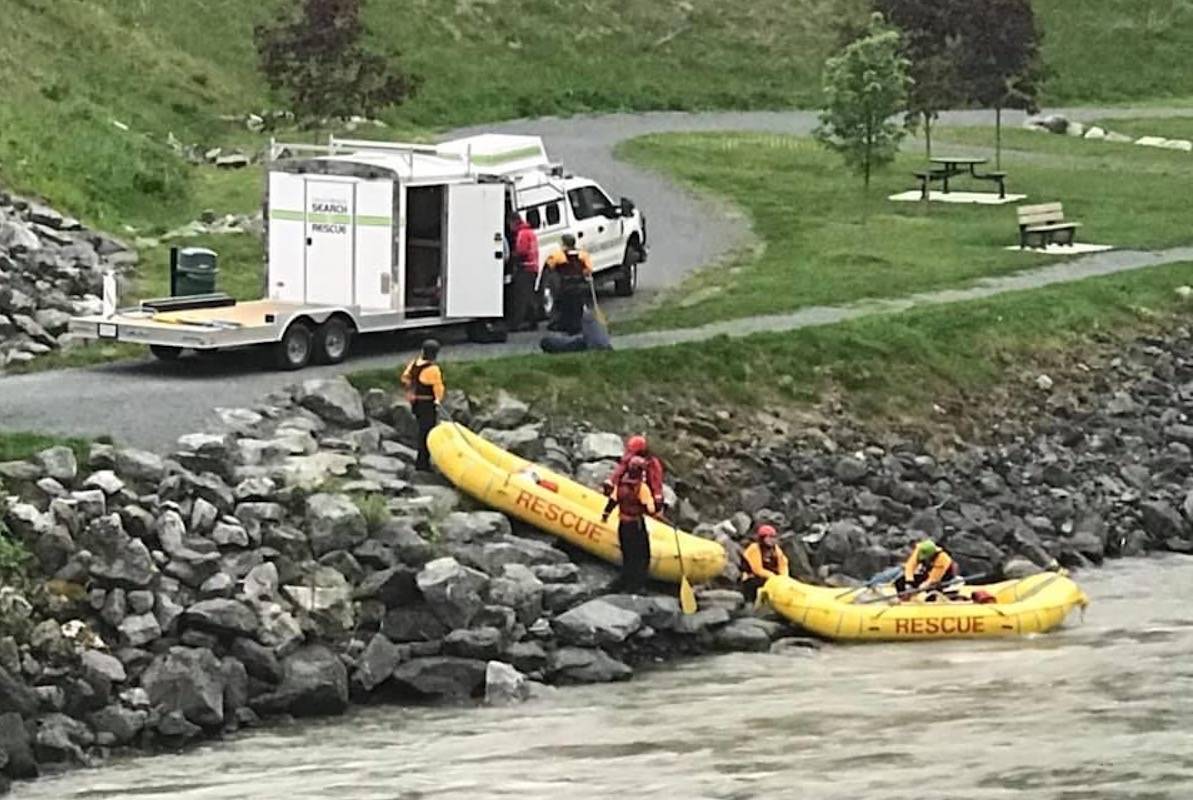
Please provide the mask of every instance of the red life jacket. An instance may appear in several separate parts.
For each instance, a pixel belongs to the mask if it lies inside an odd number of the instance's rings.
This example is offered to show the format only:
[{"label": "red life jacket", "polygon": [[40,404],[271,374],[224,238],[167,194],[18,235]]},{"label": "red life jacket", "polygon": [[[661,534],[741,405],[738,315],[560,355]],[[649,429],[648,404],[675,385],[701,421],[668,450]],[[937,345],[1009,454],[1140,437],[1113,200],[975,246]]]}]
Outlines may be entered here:
[{"label": "red life jacket", "polygon": [[648,508],[641,498],[641,490],[643,483],[642,477],[633,478],[624,474],[616,489],[616,497],[619,510],[620,521],[635,521],[640,519],[648,512]]}]

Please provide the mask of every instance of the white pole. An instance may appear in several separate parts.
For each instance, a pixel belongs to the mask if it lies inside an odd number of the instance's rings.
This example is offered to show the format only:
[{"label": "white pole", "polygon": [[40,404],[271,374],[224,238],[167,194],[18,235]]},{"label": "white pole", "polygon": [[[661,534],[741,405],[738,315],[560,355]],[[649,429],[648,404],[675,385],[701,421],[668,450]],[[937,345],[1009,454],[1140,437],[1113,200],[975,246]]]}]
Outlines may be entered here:
[{"label": "white pole", "polygon": [[102,299],[103,307],[103,317],[110,318],[116,314],[118,303],[118,292],[116,275],[114,271],[106,271],[103,276],[103,295]]}]

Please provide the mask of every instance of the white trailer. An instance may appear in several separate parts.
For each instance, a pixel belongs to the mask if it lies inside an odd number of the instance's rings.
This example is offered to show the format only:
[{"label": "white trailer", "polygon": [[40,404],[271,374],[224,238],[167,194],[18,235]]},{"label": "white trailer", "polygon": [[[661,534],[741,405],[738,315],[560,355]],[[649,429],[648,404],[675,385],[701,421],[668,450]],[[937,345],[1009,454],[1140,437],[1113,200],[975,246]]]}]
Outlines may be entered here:
[{"label": "white trailer", "polygon": [[[298,370],[309,362],[338,363],[348,355],[354,335],[465,324],[472,339],[484,341],[504,340],[504,286],[509,282],[504,255],[505,217],[518,207],[542,233],[544,258],[551,243],[569,229],[592,251],[597,270],[616,281],[620,293],[633,292],[638,263],[645,257],[645,221],[628,200],[615,207],[593,182],[569,176],[549,162],[540,137],[485,134],[436,146],[330,139],[327,146],[272,144],[265,209],[268,259],[265,299],[241,303],[221,294],[146,300],[136,306],[70,320],[70,332],[78,337],[146,344],[158,358],[175,359],[188,349],[207,351],[258,345],[273,345],[279,367]],[[604,204],[593,202],[593,191],[604,197]]]}]

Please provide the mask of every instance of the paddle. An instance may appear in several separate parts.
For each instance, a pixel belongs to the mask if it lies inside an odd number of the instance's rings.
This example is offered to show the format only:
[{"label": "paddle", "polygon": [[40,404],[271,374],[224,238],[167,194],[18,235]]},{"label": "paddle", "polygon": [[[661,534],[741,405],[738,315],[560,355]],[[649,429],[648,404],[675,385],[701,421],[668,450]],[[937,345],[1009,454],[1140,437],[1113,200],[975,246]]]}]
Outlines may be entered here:
[{"label": "paddle", "polygon": [[696,613],[698,607],[693,588],[688,580],[682,554],[679,531],[674,525],[661,516],[656,516],[658,520],[669,527],[673,533],[675,539],[677,554],[680,563],[681,577],[679,596],[681,608],[684,614],[689,615]]},{"label": "paddle", "polygon": [[597,296],[595,290],[595,282],[589,277],[588,282],[593,303],[593,313],[595,318],[601,326],[607,329],[608,325],[608,321],[597,300]]},{"label": "paddle", "polygon": [[914,587],[903,591],[891,597],[881,597],[865,600],[858,604],[869,604],[881,602],[888,602],[922,593],[933,591],[939,591],[956,585],[978,580],[987,576],[983,573],[967,576],[959,576],[943,582],[938,582],[928,586]]},{"label": "paddle", "polygon": [[850,588],[836,595],[834,599],[840,600],[853,593],[875,588],[883,584],[888,583],[896,579],[902,572],[903,567],[897,565],[881,571],[874,575],[861,586]]}]

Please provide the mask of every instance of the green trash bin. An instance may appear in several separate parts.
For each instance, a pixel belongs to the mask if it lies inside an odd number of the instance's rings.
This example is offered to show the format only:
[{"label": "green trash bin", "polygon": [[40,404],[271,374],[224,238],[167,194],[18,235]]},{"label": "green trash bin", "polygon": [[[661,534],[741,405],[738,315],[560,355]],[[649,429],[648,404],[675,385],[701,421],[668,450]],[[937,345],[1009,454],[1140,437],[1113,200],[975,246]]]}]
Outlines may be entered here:
[{"label": "green trash bin", "polygon": [[209,249],[197,247],[171,249],[171,296],[189,296],[215,293],[218,274],[218,261],[217,254]]}]

